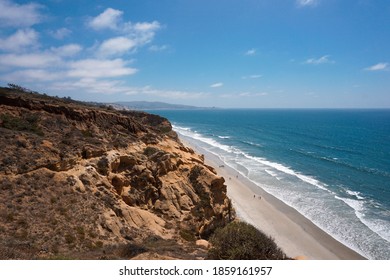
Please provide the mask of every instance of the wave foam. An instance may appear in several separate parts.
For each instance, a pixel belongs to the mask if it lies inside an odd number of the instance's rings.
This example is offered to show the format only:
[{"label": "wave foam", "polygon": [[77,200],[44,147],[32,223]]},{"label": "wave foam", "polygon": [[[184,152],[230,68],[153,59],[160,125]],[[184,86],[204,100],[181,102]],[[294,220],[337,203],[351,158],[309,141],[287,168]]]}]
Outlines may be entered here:
[{"label": "wave foam", "polygon": [[245,156],[254,160],[262,164],[273,168],[284,173],[289,175],[294,176],[303,181],[317,187],[322,190],[329,191],[326,187],[326,185],[315,179],[306,175],[301,174],[279,163],[272,162],[267,160],[263,158],[255,157],[245,154]]},{"label": "wave foam", "polygon": [[347,193],[350,195],[355,197],[360,200],[363,200],[364,198],[365,197],[361,196],[361,193],[357,191],[352,191],[347,189],[346,192]]},{"label": "wave foam", "polygon": [[[390,231],[389,224],[379,219],[370,219],[366,218],[365,209],[365,201],[339,197],[340,196],[335,196],[335,198],[344,202],[345,203],[354,210],[355,214],[361,222],[367,226],[371,230],[380,236],[384,239],[390,242]],[[354,192],[350,191],[352,192],[350,193],[356,193]]]},{"label": "wave foam", "polygon": [[275,169],[289,175],[294,176],[302,181],[317,187],[318,188],[329,192],[325,184],[309,176],[301,174],[279,163],[269,161],[263,158],[251,156],[244,152],[239,149],[229,146],[222,144],[211,138],[206,137],[196,132],[194,132],[189,129],[173,125],[173,128],[185,136],[190,137],[196,140],[198,140],[209,145],[220,149],[226,152],[241,155],[245,157],[256,161],[257,162]]},{"label": "wave foam", "polygon": [[235,152],[234,148],[231,147],[220,143],[215,140],[211,138],[206,137],[199,133],[195,132],[190,129],[184,128],[179,126],[173,125],[174,130],[185,136],[189,137],[207,144],[214,147],[218,148],[227,152]]},{"label": "wave foam", "polygon": [[265,172],[278,180],[279,180],[281,179],[277,176],[276,172],[274,172],[268,169],[265,169]]}]

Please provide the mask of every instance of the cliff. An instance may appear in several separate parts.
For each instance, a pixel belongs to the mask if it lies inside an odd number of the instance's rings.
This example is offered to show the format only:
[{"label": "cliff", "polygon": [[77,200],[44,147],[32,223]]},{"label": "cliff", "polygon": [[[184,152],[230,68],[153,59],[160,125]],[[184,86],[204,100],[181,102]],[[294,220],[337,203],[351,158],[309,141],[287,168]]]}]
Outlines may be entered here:
[{"label": "cliff", "polygon": [[199,239],[207,239],[215,229],[228,223],[234,216],[223,179],[217,175],[213,169],[205,164],[202,156],[196,154],[180,142],[167,119],[143,112],[117,111],[109,108],[93,106],[68,99],[55,98],[19,89],[0,88],[0,259],[51,259],[56,258],[87,259],[106,259],[141,258],[167,259],[171,258],[188,259],[204,258],[207,253],[206,246],[200,246]]}]

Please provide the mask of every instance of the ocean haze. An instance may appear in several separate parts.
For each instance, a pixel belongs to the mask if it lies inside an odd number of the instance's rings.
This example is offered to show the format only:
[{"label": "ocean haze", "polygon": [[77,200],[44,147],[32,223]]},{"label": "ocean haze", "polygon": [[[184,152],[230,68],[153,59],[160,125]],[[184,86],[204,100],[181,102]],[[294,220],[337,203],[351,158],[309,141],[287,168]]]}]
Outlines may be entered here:
[{"label": "ocean haze", "polygon": [[163,102],[137,101],[128,101],[126,102],[115,102],[114,105],[124,106],[126,108],[136,110],[159,110],[170,109],[183,110],[188,109],[186,110],[195,109],[201,109],[200,107],[192,106],[189,105],[171,104]]}]

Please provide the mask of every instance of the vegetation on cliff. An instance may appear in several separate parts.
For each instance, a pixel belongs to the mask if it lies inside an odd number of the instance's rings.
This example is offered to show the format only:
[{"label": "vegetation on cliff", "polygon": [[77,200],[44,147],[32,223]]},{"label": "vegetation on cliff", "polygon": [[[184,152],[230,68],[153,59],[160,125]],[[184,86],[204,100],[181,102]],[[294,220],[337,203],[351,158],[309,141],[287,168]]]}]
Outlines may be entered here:
[{"label": "vegetation on cliff", "polygon": [[233,222],[222,228],[217,229],[210,239],[212,246],[208,253],[208,258],[218,260],[254,260],[258,259],[267,260],[283,260],[288,258],[276,244],[273,239],[257,229],[255,227],[244,222]]}]

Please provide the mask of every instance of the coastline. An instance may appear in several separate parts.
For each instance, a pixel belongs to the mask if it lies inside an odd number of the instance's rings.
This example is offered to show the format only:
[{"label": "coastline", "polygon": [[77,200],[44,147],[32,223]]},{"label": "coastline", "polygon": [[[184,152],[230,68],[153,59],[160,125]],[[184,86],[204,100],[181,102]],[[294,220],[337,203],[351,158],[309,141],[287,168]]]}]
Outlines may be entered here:
[{"label": "coastline", "polygon": [[179,135],[179,137],[183,144],[193,149],[199,154],[204,154],[205,158],[205,163],[215,168],[219,176],[224,177],[227,188],[227,195],[232,201],[233,206],[237,213],[238,218],[253,225],[265,233],[273,238],[278,245],[289,257],[316,260],[360,260],[367,259],[335,239],[294,209],[265,191],[260,187],[230,167],[225,165],[223,161],[215,155],[203,149],[190,140]]}]

